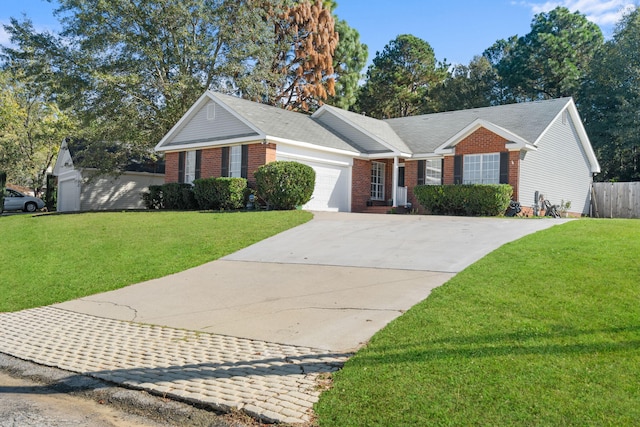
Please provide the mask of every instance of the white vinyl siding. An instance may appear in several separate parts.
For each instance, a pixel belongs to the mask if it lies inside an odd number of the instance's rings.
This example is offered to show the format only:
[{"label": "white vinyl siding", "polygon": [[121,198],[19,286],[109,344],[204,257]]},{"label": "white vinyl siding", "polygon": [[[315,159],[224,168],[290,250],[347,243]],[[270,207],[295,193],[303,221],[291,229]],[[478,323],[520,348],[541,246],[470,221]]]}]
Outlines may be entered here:
[{"label": "white vinyl siding", "polygon": [[571,202],[570,211],[579,213],[588,214],[592,179],[589,160],[580,141],[571,116],[567,114],[566,116],[561,115],[554,121],[545,134],[537,144],[537,150],[526,153],[520,163],[519,201],[525,206],[531,206],[534,201],[534,195],[537,190],[553,204],[559,204],[562,200]]},{"label": "white vinyl siding", "polygon": [[490,154],[479,154],[465,155],[463,159],[463,184],[499,184],[500,180],[500,153],[492,153]]},{"label": "white vinyl siding", "polygon": [[442,185],[442,159],[427,159],[425,162],[425,185]]},{"label": "white vinyl siding", "polygon": [[255,131],[234,116],[225,109],[217,105],[212,101],[199,110],[192,119],[188,121],[176,135],[166,143],[171,144],[184,143],[198,141],[211,141],[247,135],[258,135]]},{"label": "white vinyl siding", "polygon": [[384,174],[385,165],[384,163],[376,162],[372,162],[371,171],[371,192],[370,196],[372,200],[384,200],[384,196],[385,173]]},{"label": "white vinyl siding", "polygon": [[[126,172],[116,178],[109,176],[94,176],[95,171],[88,171],[83,174],[83,180],[77,194],[78,200],[78,207],[80,211],[99,210],[130,209],[144,209],[145,205],[140,194],[147,191],[150,185],[160,185],[164,183],[164,174],[155,174],[140,172]],[[71,208],[66,210],[79,210]]]}]

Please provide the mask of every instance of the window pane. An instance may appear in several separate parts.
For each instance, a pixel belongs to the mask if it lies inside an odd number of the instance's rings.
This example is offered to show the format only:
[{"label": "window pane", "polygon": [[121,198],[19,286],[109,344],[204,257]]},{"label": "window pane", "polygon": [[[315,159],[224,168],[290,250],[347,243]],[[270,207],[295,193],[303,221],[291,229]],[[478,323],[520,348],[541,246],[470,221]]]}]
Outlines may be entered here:
[{"label": "window pane", "polygon": [[498,184],[500,175],[500,156],[497,152],[493,154],[487,154],[483,155],[482,166],[482,184]]},{"label": "window pane", "polygon": [[463,184],[498,184],[500,176],[500,153],[492,153],[490,154],[484,154],[464,155],[463,173]]},{"label": "window pane", "polygon": [[196,151],[187,151],[185,157],[185,172],[184,182],[190,184],[194,181],[195,177],[196,157]]},{"label": "window pane", "polygon": [[442,181],[442,173],[441,169],[442,165],[442,159],[429,159],[425,161],[426,165],[425,178],[425,184],[430,185],[441,185]]},{"label": "window pane", "polygon": [[371,200],[384,200],[384,164],[377,162],[372,162],[371,171]]},{"label": "window pane", "polygon": [[476,184],[481,182],[481,175],[482,155],[465,155],[463,161],[463,184]]},{"label": "window pane", "polygon": [[230,158],[229,173],[229,177],[241,177],[242,153],[242,146],[232,146],[230,150]]}]

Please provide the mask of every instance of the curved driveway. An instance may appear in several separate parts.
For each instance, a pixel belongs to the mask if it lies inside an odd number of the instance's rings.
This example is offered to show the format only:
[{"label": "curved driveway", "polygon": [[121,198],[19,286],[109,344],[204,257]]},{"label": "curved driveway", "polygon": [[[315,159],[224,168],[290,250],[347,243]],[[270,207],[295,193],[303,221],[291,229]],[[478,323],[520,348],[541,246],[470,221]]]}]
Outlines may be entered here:
[{"label": "curved driveway", "polygon": [[130,286],[122,289],[56,305],[66,310],[120,320],[132,321],[291,345],[306,346],[334,351],[352,351],[363,345],[374,333],[415,304],[427,297],[432,289],[444,283],[455,274],[501,245],[530,233],[562,223],[567,220],[537,220],[340,213],[316,213],[312,221],[277,235],[216,261],[173,275]]}]

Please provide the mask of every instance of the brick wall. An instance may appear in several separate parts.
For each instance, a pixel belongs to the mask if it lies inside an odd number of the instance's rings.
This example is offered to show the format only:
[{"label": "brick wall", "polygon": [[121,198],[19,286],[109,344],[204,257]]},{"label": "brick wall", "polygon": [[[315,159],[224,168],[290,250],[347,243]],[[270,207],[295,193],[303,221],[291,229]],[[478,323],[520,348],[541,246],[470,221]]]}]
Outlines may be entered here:
[{"label": "brick wall", "polygon": [[[247,180],[251,183],[255,182],[254,176],[254,172],[262,165],[276,160],[276,144],[250,144],[248,147],[248,163]],[[201,166],[201,178],[217,177],[221,177],[222,167],[222,147],[202,149]],[[178,164],[179,152],[171,152],[165,154],[165,183],[178,182]]]},{"label": "brick wall", "polygon": [[179,162],[179,153],[175,152],[170,152],[165,154],[165,183],[178,182]]},{"label": "brick wall", "polygon": [[254,172],[261,166],[276,160],[276,151],[277,145],[272,143],[267,144],[251,144],[248,148],[248,165],[247,178],[250,183],[255,183]]},{"label": "brick wall", "polygon": [[[455,155],[491,153],[507,152],[508,150],[505,145],[508,141],[504,138],[484,128],[480,128],[458,143],[455,147]],[[518,200],[518,184],[519,178],[520,156],[519,151],[511,151],[509,154],[509,184],[513,187],[514,191],[513,199]],[[454,184],[454,156],[446,156],[444,160],[443,184]]]},{"label": "brick wall", "polygon": [[366,207],[366,203],[369,199],[371,186],[371,163],[368,161],[356,158],[353,163],[352,170],[352,186],[351,209],[352,212],[362,212]]}]

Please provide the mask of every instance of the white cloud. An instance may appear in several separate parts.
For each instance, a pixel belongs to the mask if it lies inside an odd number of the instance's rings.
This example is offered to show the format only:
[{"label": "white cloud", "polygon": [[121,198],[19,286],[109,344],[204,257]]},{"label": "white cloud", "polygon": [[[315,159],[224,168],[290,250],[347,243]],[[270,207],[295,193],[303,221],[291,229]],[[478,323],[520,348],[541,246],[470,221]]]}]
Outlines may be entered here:
[{"label": "white cloud", "polygon": [[638,6],[638,0],[561,0],[559,1],[549,1],[541,2],[523,1],[519,3],[531,8],[532,12],[536,14],[549,11],[559,6],[563,6],[573,12],[578,11],[586,16],[588,20],[592,21],[602,27],[610,27],[619,22],[623,15]]}]

